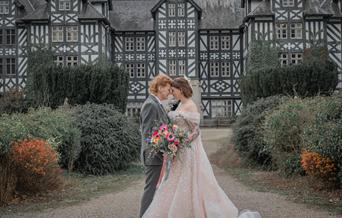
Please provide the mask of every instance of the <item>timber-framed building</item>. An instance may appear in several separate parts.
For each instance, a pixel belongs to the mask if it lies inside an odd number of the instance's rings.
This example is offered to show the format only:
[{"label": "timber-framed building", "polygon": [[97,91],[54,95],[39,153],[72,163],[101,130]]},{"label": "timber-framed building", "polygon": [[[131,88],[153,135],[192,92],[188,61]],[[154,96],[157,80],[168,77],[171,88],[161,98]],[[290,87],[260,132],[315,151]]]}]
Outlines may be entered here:
[{"label": "timber-framed building", "polygon": [[[27,63],[27,49],[35,45],[44,44],[53,50],[56,64],[63,65],[93,64],[103,57],[125,68],[130,76],[128,107],[128,114],[138,114],[142,103],[147,96],[149,80],[159,73],[164,73],[173,77],[185,75],[191,79],[195,92],[195,99],[202,111],[204,118],[227,117],[241,113],[241,104],[238,81],[245,68],[249,48],[254,39],[273,41],[282,49],[278,59],[282,65],[296,64],[302,62],[304,49],[318,43],[327,47],[330,57],[338,66],[341,73],[342,67],[342,53],[341,48],[342,30],[342,0],[111,0],[0,0],[0,14],[1,18],[0,35],[0,92],[4,92],[15,86],[25,87]],[[338,89],[342,87],[342,75],[340,72]]]}]

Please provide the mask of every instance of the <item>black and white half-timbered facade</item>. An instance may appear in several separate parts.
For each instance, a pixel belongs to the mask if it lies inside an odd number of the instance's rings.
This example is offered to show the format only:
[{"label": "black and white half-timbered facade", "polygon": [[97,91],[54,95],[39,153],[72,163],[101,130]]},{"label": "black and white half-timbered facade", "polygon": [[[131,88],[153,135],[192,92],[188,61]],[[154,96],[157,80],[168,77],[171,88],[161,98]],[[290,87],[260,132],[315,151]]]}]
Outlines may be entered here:
[{"label": "black and white half-timbered facade", "polygon": [[[0,0],[1,27],[0,32],[0,92],[4,92],[15,86],[24,87],[27,64],[27,49],[42,44],[54,50],[56,64],[65,65],[92,64],[103,58],[111,61],[125,68],[130,77],[128,104],[128,115],[138,114],[142,104],[148,94],[148,82],[157,74],[164,73],[172,77],[185,75],[190,78],[195,92],[194,99],[202,110],[204,118],[227,117],[241,113],[241,104],[238,81],[244,70],[249,48],[254,39],[272,41],[282,49],[279,58],[281,65],[296,64],[302,62],[304,49],[316,44],[326,46],[332,59],[342,72],[342,11],[342,0]],[[340,74],[338,88],[342,88],[342,74]]]}]

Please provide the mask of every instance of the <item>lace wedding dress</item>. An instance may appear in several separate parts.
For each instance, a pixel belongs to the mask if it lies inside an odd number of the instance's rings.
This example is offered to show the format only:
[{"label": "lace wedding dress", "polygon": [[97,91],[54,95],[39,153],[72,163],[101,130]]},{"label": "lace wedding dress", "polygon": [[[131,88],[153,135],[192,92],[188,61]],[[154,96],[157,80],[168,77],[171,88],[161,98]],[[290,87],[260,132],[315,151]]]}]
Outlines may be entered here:
[{"label": "lace wedding dress", "polygon": [[210,163],[202,145],[199,127],[200,117],[200,113],[189,112],[171,111],[168,116],[179,126],[191,132],[193,136],[192,149],[184,149],[180,154],[180,158],[177,158],[173,161],[171,170],[167,180],[163,180],[156,191],[155,195],[151,204],[143,216],[143,218],[233,218],[261,218],[259,212],[244,211],[239,215],[238,210],[218,184],[215,177]]}]

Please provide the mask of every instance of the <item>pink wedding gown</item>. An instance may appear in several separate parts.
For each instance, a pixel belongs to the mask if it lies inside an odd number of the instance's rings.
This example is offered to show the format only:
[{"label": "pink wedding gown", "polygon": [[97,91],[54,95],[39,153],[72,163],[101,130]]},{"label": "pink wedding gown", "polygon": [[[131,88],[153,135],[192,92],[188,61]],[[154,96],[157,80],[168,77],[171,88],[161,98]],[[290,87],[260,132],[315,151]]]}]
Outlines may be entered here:
[{"label": "pink wedding gown", "polygon": [[170,118],[179,126],[193,132],[196,137],[192,142],[192,149],[185,148],[180,154],[180,158],[173,161],[169,176],[167,180],[163,180],[155,193],[152,203],[144,214],[143,218],[229,218],[262,218],[258,212],[244,211],[239,215],[238,210],[218,184],[214,175],[211,165],[203,148],[199,128],[200,114],[192,112],[181,112],[173,111],[169,113]]}]

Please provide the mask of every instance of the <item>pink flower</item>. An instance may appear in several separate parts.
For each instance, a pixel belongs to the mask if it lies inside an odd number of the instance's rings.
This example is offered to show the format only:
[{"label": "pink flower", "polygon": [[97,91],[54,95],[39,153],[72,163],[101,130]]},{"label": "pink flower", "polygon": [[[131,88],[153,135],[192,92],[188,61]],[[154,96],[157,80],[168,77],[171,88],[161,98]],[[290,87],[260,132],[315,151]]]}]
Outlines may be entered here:
[{"label": "pink flower", "polygon": [[169,132],[166,136],[166,137],[168,141],[168,142],[172,142],[176,139],[175,138],[174,134]]},{"label": "pink flower", "polygon": [[166,124],[162,124],[159,129],[162,131],[168,131],[168,126]]},{"label": "pink flower", "polygon": [[177,147],[178,146],[180,142],[178,141],[180,140],[176,139],[175,138],[174,143]]},{"label": "pink flower", "polygon": [[152,136],[155,137],[159,137],[159,132],[157,131],[155,131]]}]

